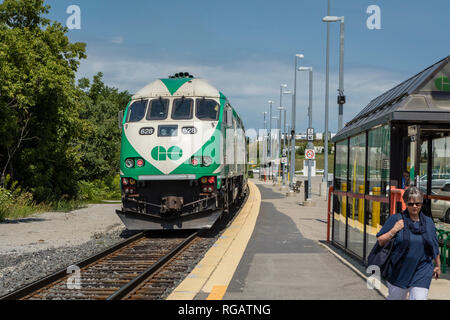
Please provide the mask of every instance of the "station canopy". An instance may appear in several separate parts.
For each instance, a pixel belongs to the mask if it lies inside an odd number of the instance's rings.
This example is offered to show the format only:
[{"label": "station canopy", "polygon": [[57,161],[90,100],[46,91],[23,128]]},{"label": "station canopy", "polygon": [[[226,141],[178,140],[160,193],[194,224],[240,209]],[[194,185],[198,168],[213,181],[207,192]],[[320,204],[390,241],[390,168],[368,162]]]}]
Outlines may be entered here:
[{"label": "station canopy", "polygon": [[391,121],[402,121],[414,123],[428,122],[441,123],[450,123],[450,55],[386,92],[374,99],[360,112],[350,121],[333,137],[332,141],[337,142],[378,125],[387,123]]}]

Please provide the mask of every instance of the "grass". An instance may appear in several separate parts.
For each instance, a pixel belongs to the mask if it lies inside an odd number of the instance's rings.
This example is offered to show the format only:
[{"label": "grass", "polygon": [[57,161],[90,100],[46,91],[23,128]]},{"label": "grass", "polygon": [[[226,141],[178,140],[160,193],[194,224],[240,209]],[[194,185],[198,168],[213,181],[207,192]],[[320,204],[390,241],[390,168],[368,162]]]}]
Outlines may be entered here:
[{"label": "grass", "polygon": [[118,174],[116,177],[112,178],[108,184],[101,180],[97,180],[92,182],[80,181],[78,185],[79,193],[77,199],[69,199],[66,197],[56,200],[51,200],[41,203],[36,203],[33,199],[33,195],[29,192],[23,191],[15,180],[13,183],[8,175],[5,181],[4,186],[0,186],[0,221],[7,219],[17,219],[26,217],[38,213],[50,211],[66,212],[85,207],[89,204],[96,203],[104,203],[103,200],[115,200],[120,201],[121,197],[119,184],[120,178]]},{"label": "grass", "polygon": [[[316,154],[316,169],[320,169],[323,170],[324,168],[324,154]],[[334,154],[328,154],[328,171],[329,173],[333,173],[334,165]],[[296,170],[302,170],[303,168],[303,160],[305,160],[304,156],[301,156],[297,154],[295,164],[296,162]]]}]

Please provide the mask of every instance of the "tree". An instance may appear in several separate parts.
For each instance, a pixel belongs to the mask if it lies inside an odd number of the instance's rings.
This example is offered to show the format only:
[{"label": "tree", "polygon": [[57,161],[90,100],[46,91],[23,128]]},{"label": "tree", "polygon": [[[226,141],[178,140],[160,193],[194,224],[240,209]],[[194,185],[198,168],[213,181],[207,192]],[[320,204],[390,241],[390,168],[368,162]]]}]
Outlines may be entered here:
[{"label": "tree", "polygon": [[43,0],[4,0],[0,7],[0,116],[2,120],[0,124],[0,164],[2,179],[8,173],[23,186],[30,189],[37,200],[64,195],[75,196],[74,182],[81,165],[78,141],[85,125],[79,114],[82,107],[78,99],[80,90],[75,86],[75,76],[80,60],[86,57],[84,43],[70,43],[66,35],[68,30],[59,23],[47,19],[42,16],[48,13],[50,7],[44,5]]},{"label": "tree", "polygon": [[80,99],[83,104],[83,108],[80,113],[80,117],[86,120],[86,127],[80,145],[80,149],[82,168],[80,175],[80,180],[91,181],[99,179],[103,180],[106,178],[111,179],[117,174],[119,166],[120,150],[120,139],[121,135],[118,126],[117,115],[119,111],[125,108],[131,96],[127,91],[120,92],[115,88],[111,88],[105,85],[102,80],[103,74],[98,72],[93,78],[92,85],[86,77],[79,80],[79,86],[83,91],[83,97]]}]

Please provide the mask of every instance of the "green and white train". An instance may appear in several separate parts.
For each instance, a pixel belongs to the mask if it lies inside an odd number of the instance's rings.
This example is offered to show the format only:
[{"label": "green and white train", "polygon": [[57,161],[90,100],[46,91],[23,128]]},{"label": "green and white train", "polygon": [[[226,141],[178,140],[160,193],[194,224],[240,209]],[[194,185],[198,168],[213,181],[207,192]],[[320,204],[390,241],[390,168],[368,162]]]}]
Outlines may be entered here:
[{"label": "green and white train", "polygon": [[243,123],[224,95],[204,80],[195,78],[187,73],[178,73],[173,76],[152,82],[137,92],[131,99],[124,112],[119,113],[119,122],[122,129],[120,168],[122,199],[122,210],[116,211],[127,228],[133,230],[175,229],[189,229],[210,228],[221,215],[229,211],[231,205],[244,194],[247,182],[247,148]]}]

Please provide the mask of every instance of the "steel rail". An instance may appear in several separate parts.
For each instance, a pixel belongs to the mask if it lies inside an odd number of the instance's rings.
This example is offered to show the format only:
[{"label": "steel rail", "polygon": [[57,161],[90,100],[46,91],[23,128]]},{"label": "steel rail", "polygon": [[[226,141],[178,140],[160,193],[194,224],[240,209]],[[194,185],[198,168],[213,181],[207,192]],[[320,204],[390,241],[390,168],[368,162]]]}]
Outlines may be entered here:
[{"label": "steel rail", "polygon": [[192,234],[180,244],[178,245],[167,254],[161,258],[154,264],[138,276],[122,287],[117,291],[105,300],[119,300],[126,296],[133,290],[148,279],[152,275],[159,270],[174,256],[183,249],[197,237],[198,231]]},{"label": "steel rail", "polygon": [[18,289],[10,293],[0,297],[0,300],[18,300],[23,298],[53,283],[61,280],[68,275],[67,272],[67,268],[73,265],[77,265],[80,269],[89,265],[114,252],[126,246],[127,245],[144,237],[145,232],[141,232],[121,242],[110,247],[103,251],[78,262],[67,266],[67,267],[56,272],[46,277],[39,279],[24,287]]}]

